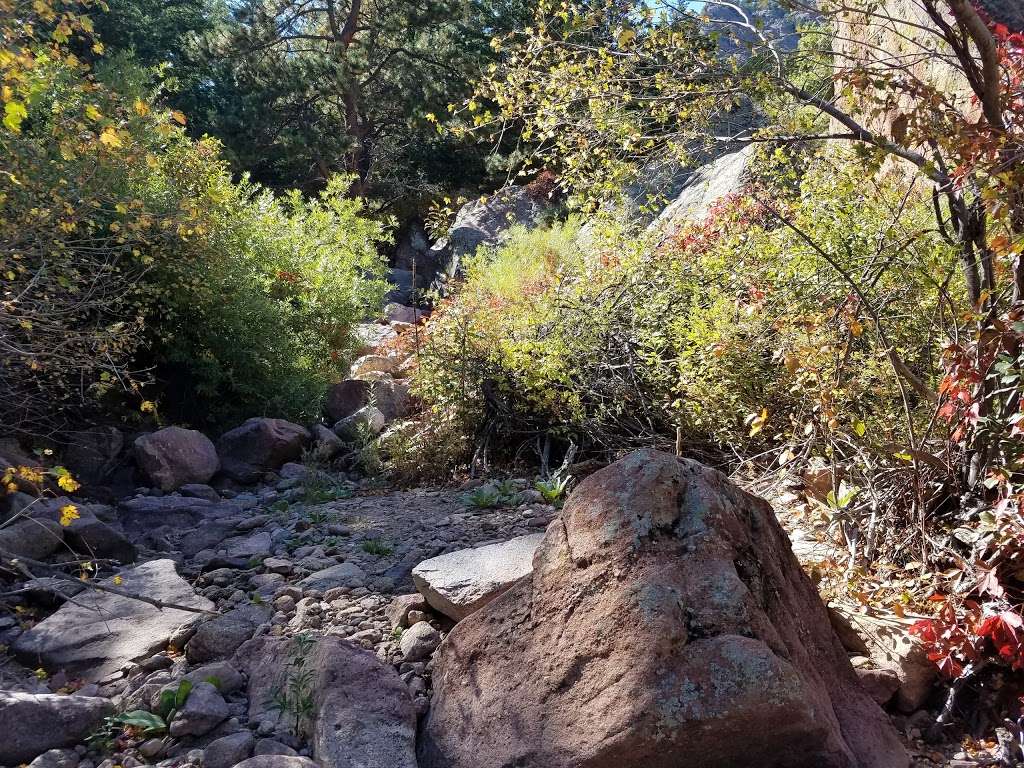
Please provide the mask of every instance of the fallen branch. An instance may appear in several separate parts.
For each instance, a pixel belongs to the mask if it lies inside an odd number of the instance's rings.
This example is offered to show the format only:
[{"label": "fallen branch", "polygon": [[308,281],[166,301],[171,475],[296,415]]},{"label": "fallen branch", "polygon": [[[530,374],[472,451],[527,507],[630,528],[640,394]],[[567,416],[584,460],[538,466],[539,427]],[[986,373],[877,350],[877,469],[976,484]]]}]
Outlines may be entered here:
[{"label": "fallen branch", "polygon": [[[29,566],[46,571],[46,575],[62,581],[73,582],[94,590],[108,593],[149,604],[160,610],[171,609],[216,616],[219,612],[202,609],[171,602],[163,601],[141,595],[122,589],[75,577],[65,573],[57,567],[38,561],[18,556],[4,550],[0,549],[0,558],[12,569],[29,579],[39,578],[29,570]],[[58,596],[63,595],[58,590],[44,586],[43,588]]]}]

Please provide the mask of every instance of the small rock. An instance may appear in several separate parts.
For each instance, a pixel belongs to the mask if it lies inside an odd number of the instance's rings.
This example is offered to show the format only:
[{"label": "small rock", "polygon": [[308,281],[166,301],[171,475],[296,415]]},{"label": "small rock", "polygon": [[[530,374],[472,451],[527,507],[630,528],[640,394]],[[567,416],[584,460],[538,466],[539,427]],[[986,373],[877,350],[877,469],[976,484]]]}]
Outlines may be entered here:
[{"label": "small rock", "polygon": [[29,768],[77,768],[80,761],[80,755],[73,749],[51,749],[35,758],[29,765]]},{"label": "small rock", "polygon": [[203,768],[229,768],[247,759],[253,751],[255,738],[250,731],[241,731],[217,739],[209,744],[204,751]]},{"label": "small rock", "polygon": [[310,758],[293,755],[283,755],[270,754],[256,756],[243,761],[237,764],[234,768],[320,768]]},{"label": "small rock", "polygon": [[145,741],[138,747],[140,754],[149,759],[155,758],[165,749],[165,743],[163,739],[156,738],[152,738]]},{"label": "small rock", "polygon": [[400,645],[403,656],[406,661],[413,662],[429,658],[439,645],[441,641],[440,633],[427,622],[422,621],[413,625],[402,633]]},{"label": "small rock", "polygon": [[353,563],[345,562],[316,572],[299,581],[298,585],[305,590],[315,590],[323,592],[335,587],[347,587],[354,588],[362,585],[365,581],[366,575],[364,571]]},{"label": "small rock", "polygon": [[269,612],[259,606],[245,605],[200,625],[195,634],[186,646],[186,656],[191,663],[198,663],[228,657],[244,642],[252,637],[257,627],[269,619]]},{"label": "small rock", "polygon": [[211,731],[230,715],[227,704],[215,687],[209,683],[202,682],[194,685],[185,702],[171,723],[169,729],[170,735],[177,738],[184,736],[201,736]]},{"label": "small rock", "polygon": [[424,611],[427,605],[423,597],[418,593],[395,596],[384,612],[393,627],[406,627],[415,622],[409,620],[410,611]]},{"label": "small rock", "polygon": [[889,702],[900,687],[900,680],[898,674],[891,669],[877,668],[854,667],[862,685],[879,705],[884,705]]},{"label": "small rock", "polygon": [[178,490],[181,495],[187,497],[204,499],[213,502],[217,502],[221,501],[221,496],[215,489],[208,485],[199,483],[188,483],[181,486]]},{"label": "small rock", "polygon": [[256,742],[254,754],[258,756],[265,755],[273,755],[294,756],[298,755],[297,751],[286,745],[274,739],[262,738]]}]

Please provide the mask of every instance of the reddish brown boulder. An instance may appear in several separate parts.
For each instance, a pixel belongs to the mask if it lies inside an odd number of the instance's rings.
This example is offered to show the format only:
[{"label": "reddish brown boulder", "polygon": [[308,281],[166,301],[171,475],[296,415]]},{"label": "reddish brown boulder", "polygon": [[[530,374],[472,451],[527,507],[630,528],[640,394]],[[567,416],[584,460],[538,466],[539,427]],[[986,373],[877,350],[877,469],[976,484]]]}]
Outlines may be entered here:
[{"label": "reddish brown boulder", "polygon": [[255,482],[266,472],[276,470],[287,462],[300,459],[303,449],[311,442],[311,434],[306,428],[282,419],[262,418],[251,418],[238,427],[223,434],[216,445],[223,473],[231,479],[245,483]]},{"label": "reddish brown boulder", "polygon": [[334,423],[351,415],[363,407],[369,402],[371,385],[369,381],[357,379],[346,379],[332,386],[328,391],[325,398],[324,409],[330,422]]},{"label": "reddish brown boulder", "polygon": [[137,438],[134,443],[134,450],[137,466],[152,485],[166,491],[174,490],[185,484],[196,483],[207,483],[221,466],[215,446],[207,437],[198,431],[171,426]]},{"label": "reddish brown boulder", "polygon": [[456,626],[442,645],[434,675],[434,702],[421,739],[420,768],[905,768],[909,760],[885,714],[863,689],[830,625],[824,604],[798,564],[769,504],[732,486],[722,474],[696,463],[648,450],[633,453],[581,482],[535,554],[533,574]]}]

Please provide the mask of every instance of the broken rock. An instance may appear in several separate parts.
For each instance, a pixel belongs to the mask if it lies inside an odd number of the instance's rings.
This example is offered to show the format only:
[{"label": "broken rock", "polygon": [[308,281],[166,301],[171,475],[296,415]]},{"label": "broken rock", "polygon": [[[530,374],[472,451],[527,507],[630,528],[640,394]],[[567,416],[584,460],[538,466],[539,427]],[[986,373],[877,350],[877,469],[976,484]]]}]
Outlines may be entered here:
[{"label": "broken rock", "polygon": [[469,616],[508,589],[517,581],[532,571],[534,553],[543,538],[544,534],[529,534],[505,542],[448,553],[423,561],[413,569],[412,576],[415,586],[433,608],[457,621]]}]

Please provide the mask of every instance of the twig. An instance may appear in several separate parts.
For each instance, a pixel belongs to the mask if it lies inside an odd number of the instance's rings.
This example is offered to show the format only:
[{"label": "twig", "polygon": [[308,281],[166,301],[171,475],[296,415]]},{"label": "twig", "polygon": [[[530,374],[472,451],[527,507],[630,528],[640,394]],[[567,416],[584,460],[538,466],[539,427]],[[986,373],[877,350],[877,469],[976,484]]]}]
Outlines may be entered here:
[{"label": "twig", "polygon": [[[50,577],[63,581],[73,582],[94,590],[108,593],[149,604],[161,610],[165,608],[209,615],[221,615],[216,611],[212,611],[155,599],[117,588],[78,578],[65,573],[58,568],[29,558],[20,557],[0,548],[0,556],[8,565],[19,573],[31,579],[38,578],[29,570],[28,566],[47,571]],[[50,587],[43,587],[54,594],[63,595],[57,590]]]}]

